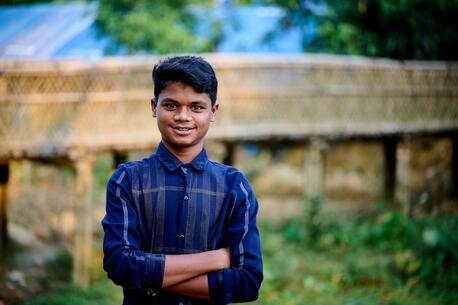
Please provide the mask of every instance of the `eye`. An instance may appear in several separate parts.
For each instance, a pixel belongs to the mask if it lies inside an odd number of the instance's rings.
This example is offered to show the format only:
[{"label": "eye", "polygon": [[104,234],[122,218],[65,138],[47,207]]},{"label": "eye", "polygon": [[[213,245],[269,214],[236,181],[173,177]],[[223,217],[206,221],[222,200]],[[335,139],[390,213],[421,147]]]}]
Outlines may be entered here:
[{"label": "eye", "polygon": [[162,106],[167,110],[174,110],[176,109],[176,105],[172,103],[166,103]]},{"label": "eye", "polygon": [[191,106],[191,109],[194,111],[199,112],[205,109],[205,107],[198,105],[195,105]]}]

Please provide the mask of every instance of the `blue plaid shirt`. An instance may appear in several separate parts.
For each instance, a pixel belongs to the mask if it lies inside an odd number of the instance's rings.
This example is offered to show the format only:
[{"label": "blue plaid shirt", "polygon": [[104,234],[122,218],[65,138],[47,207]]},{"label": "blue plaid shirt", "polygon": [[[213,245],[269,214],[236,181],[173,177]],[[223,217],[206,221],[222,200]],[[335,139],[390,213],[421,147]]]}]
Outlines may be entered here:
[{"label": "blue plaid shirt", "polygon": [[231,253],[231,268],[225,269],[208,274],[211,304],[225,304],[235,302],[244,302],[256,299],[262,279],[262,261],[259,234],[256,224],[258,204],[252,189],[243,174],[234,168],[208,160],[205,149],[189,164],[182,164],[161,142],[155,153],[143,160],[120,165],[109,180],[107,187],[106,214],[102,222],[104,230],[104,268],[113,282],[124,287],[124,304],[140,305],[145,304],[208,304],[209,302],[193,299],[161,290],[163,278],[166,254],[188,254],[228,247]]}]

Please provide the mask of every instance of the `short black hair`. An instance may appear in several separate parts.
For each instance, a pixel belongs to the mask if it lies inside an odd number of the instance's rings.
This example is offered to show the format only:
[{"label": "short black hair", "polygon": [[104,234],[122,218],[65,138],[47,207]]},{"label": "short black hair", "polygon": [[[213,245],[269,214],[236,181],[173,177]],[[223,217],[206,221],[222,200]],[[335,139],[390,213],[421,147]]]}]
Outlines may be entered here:
[{"label": "short black hair", "polygon": [[166,86],[169,81],[180,82],[191,87],[198,93],[207,93],[210,97],[212,106],[216,103],[217,91],[217,87],[218,85],[215,73],[211,65],[201,57],[195,56],[175,56],[162,60],[154,66],[152,73],[152,78],[154,86],[154,95],[157,100],[160,93]]}]

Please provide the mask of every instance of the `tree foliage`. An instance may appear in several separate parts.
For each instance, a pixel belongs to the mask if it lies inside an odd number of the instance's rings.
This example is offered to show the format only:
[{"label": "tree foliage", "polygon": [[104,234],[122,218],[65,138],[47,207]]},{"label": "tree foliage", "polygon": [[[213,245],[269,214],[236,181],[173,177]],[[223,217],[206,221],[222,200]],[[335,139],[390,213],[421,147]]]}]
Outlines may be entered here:
[{"label": "tree foliage", "polygon": [[297,27],[301,29],[309,17],[314,15],[313,7],[324,3],[326,8],[322,14],[318,16],[318,33],[312,44],[303,45],[307,51],[313,51],[346,54],[354,54],[401,59],[433,59],[458,60],[458,0],[309,0],[305,1],[293,0],[264,0],[263,3],[274,4],[283,7],[287,12],[282,21],[282,27]]},{"label": "tree foliage", "polygon": [[198,34],[196,29],[197,17],[190,8],[193,5],[208,6],[212,2],[208,0],[157,0],[153,1],[145,0],[100,0],[97,15],[97,25],[102,33],[108,33],[114,42],[113,46],[118,45],[125,46],[129,53],[144,52],[163,53],[197,52],[212,51],[217,43],[219,33],[216,28],[212,37],[204,37]]}]

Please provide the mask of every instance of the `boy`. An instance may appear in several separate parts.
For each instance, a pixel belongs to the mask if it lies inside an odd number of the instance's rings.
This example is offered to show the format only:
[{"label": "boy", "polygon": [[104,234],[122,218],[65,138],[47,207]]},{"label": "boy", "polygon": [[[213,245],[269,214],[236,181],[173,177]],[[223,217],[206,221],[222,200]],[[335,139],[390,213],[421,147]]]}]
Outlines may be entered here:
[{"label": "boy", "polygon": [[151,101],[153,115],[156,119],[162,140],[154,154],[144,160],[123,164],[115,171],[107,185],[106,215],[102,222],[104,230],[104,268],[113,282],[123,287],[124,304],[223,304],[256,300],[263,277],[261,251],[256,219],[258,205],[252,189],[241,172],[231,167],[208,160],[203,143],[206,133],[218,110],[216,101],[217,80],[211,65],[201,58],[192,56],[177,56],[160,61],[153,69],[154,97]]}]

